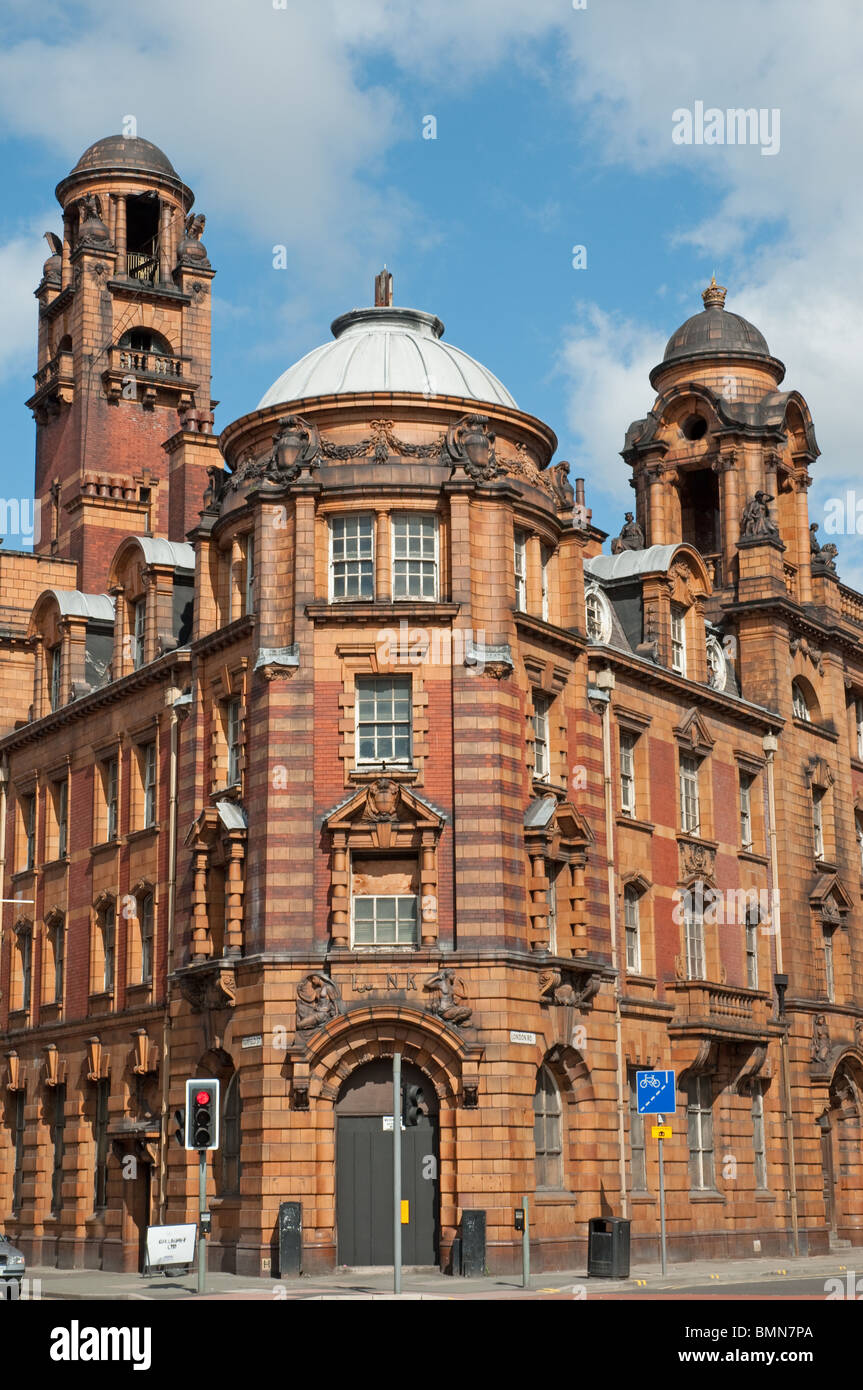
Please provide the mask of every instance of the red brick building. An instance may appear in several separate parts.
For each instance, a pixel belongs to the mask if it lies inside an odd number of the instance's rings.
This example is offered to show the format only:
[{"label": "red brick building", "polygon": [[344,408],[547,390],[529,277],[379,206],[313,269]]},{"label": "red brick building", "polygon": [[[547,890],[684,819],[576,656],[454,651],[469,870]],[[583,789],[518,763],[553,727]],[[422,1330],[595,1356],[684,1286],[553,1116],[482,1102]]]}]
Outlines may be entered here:
[{"label": "red brick building", "polygon": [[39,287],[36,492],[42,518],[34,553],[0,553],[3,734],[0,738],[0,855],[4,902],[0,983],[0,1210],[7,1233],[37,1262],[137,1268],[146,1226],[194,1216],[197,1170],[171,1137],[187,1076],[220,1078],[223,1141],[211,1169],[212,1262],[252,1274],[273,1270],[279,1203],[301,1202],[306,1270],[391,1260],[386,1172],[392,1053],[402,1052],[406,1084],[422,1088],[417,1124],[405,1129],[406,1260],[448,1268],[464,1211],[485,1211],[488,1267],[510,1269],[520,1259],[512,1209],[528,1196],[536,1268],[578,1266],[591,1216],[628,1215],[639,1255],[657,1253],[657,1147],[634,1102],[637,1068],[674,1068],[679,1105],[665,1153],[670,1254],[817,1251],[861,1238],[861,844],[863,840],[863,597],[846,588],[810,528],[805,494],[818,453],[810,413],[756,328],[724,308],[725,291],[713,283],[652,374],[653,405],[625,436],[636,506],[609,554],[547,425],[523,411],[489,370],[446,342],[434,315],[392,306],[392,277],[378,276],[374,306],[336,319],[332,340],[287,370],[253,410],[215,436],[210,391],[210,267],[191,193],[159,149],[113,136],[92,146],[57,188],[64,221]]}]

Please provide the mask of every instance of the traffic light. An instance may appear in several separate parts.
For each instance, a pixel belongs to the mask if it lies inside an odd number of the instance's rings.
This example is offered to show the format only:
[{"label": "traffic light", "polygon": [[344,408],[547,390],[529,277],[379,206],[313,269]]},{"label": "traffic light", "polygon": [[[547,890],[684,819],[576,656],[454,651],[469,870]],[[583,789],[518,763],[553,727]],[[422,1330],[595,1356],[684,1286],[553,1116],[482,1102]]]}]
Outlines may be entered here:
[{"label": "traffic light", "polygon": [[219,1081],[214,1079],[191,1079],[186,1081],[185,1138],[185,1148],[199,1150],[215,1149],[219,1147]]},{"label": "traffic light", "polygon": [[185,1123],[186,1113],[184,1109],[178,1109],[173,1113],[177,1127],[174,1132],[176,1140],[181,1147],[185,1147]]},{"label": "traffic light", "polygon": [[420,1115],[424,1114],[424,1093],[422,1087],[418,1085],[407,1085],[404,1090],[403,1123],[405,1127],[413,1127],[417,1125]]}]

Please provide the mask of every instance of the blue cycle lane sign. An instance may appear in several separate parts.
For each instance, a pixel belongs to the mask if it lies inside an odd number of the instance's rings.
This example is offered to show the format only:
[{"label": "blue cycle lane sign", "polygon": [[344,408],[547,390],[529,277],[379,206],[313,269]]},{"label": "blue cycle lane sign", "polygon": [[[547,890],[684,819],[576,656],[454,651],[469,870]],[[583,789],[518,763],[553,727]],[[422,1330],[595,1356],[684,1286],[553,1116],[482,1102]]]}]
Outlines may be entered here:
[{"label": "blue cycle lane sign", "polygon": [[637,1103],[637,1113],[663,1115],[676,1113],[676,1087],[675,1072],[668,1070],[636,1071]]}]

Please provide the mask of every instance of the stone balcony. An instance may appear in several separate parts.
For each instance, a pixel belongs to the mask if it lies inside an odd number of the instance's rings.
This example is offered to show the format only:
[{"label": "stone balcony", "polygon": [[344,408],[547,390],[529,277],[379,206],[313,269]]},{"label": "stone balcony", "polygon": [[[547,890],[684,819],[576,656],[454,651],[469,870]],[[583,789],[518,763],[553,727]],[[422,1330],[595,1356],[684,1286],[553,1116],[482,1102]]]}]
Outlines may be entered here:
[{"label": "stone balcony", "polygon": [[691,1035],[749,1042],[767,1038],[772,1008],[772,996],[761,991],[700,980],[678,980],[668,985],[669,997],[676,1007],[668,1026],[671,1037]]},{"label": "stone balcony", "polygon": [[130,397],[130,387],[136,398],[147,404],[155,404],[157,398],[169,397],[179,406],[192,404],[194,392],[199,384],[188,379],[189,359],[124,347],[114,346],[109,349],[109,364],[102,377],[109,400],[117,400]]},{"label": "stone balcony", "polygon": [[57,413],[61,405],[71,403],[74,398],[73,354],[69,351],[61,351],[34,374],[35,391],[26,403],[40,423]]}]

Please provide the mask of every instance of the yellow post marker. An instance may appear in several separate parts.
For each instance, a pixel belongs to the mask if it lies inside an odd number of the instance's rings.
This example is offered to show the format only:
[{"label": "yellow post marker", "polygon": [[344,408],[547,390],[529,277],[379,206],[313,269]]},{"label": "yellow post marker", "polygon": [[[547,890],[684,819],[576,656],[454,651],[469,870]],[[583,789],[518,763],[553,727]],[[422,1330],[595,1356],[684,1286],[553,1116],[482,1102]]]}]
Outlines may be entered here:
[{"label": "yellow post marker", "polygon": [[670,1126],[662,1125],[652,1126],[652,1138],[660,1140],[666,1140],[672,1138],[672,1130]]},{"label": "yellow post marker", "polygon": [[401,1224],[404,1225],[409,1224],[409,1201],[403,1199],[401,1202]]}]

